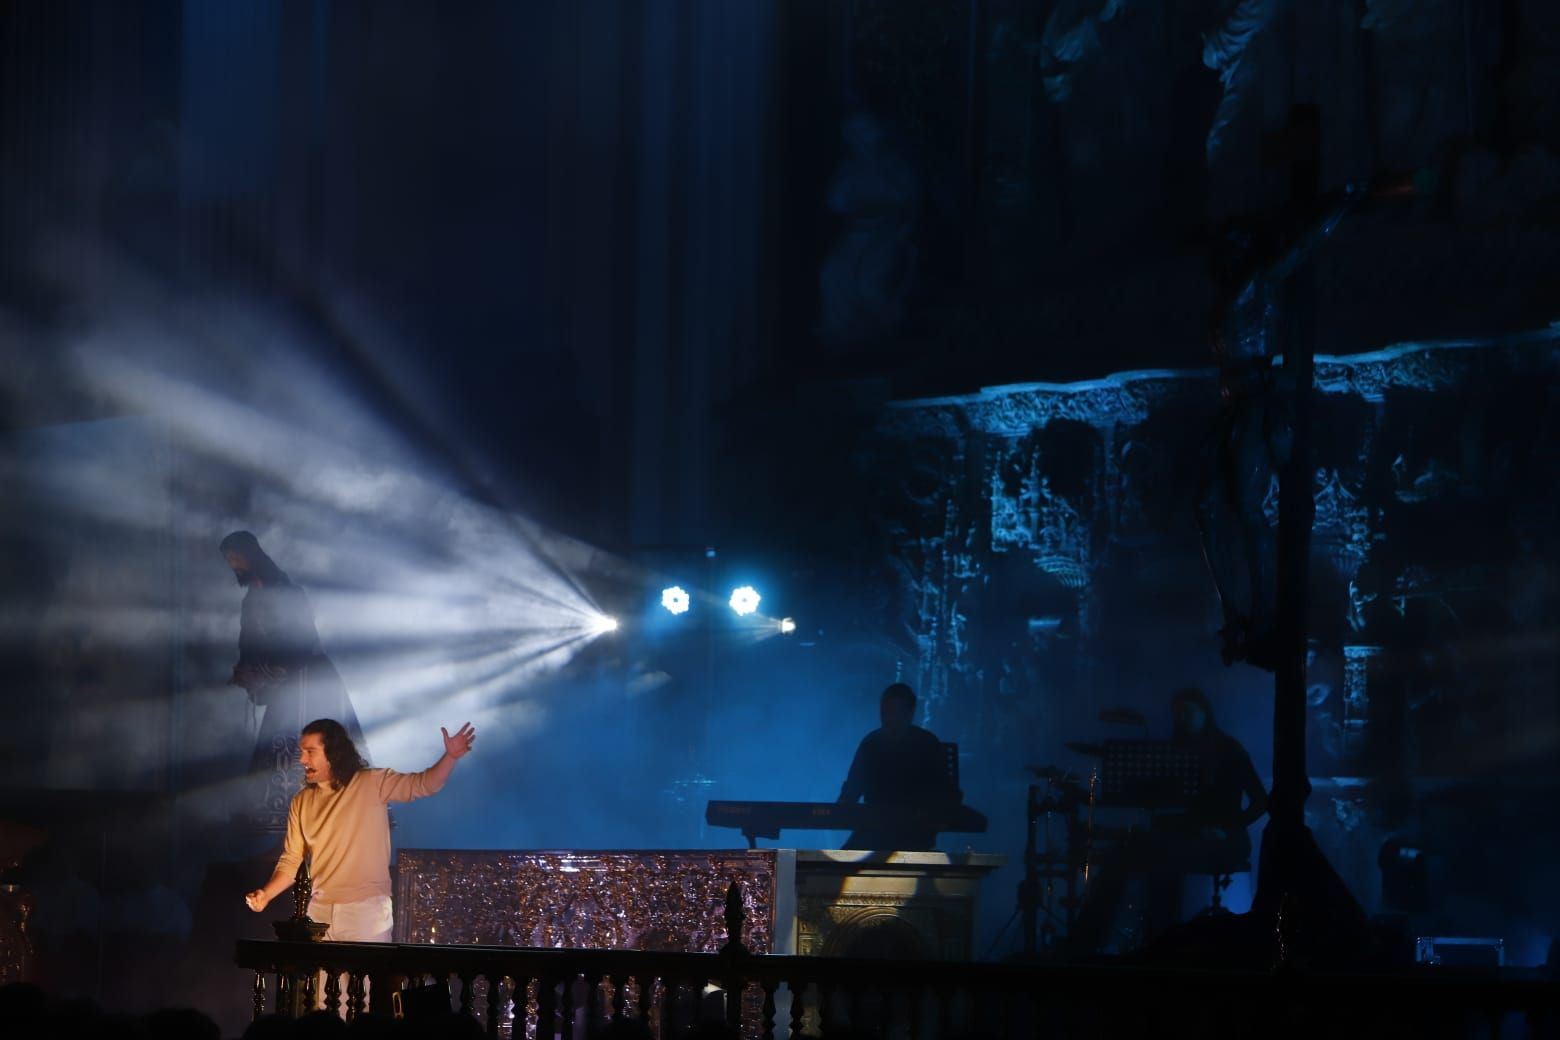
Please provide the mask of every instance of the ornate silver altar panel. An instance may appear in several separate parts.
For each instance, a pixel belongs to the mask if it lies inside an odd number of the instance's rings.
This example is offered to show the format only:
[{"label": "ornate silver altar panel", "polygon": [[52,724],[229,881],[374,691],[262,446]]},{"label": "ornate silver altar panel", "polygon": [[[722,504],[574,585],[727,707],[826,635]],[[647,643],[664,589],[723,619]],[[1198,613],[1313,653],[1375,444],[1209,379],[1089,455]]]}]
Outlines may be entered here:
[{"label": "ornate silver altar panel", "polygon": [[730,882],[740,882],[747,918],[745,944],[755,953],[771,953],[776,895],[776,850],[725,850],[592,852],[405,849],[399,853],[395,884],[395,941],[403,943],[476,944],[548,947],[714,952],[725,942],[724,899]]}]

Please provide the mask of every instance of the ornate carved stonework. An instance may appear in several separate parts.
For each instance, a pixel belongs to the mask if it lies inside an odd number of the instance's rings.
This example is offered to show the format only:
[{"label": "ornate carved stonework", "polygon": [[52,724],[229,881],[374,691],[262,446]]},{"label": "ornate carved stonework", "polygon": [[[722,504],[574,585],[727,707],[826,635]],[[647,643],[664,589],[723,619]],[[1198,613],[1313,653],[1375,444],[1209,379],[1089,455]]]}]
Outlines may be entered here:
[{"label": "ornate carved stonework", "polygon": [[[862,453],[864,475],[884,519],[887,569],[897,580],[885,628],[905,633],[902,678],[920,693],[930,729],[988,757],[1064,754],[1062,729],[1089,726],[1100,710],[1125,703],[1142,710],[1166,693],[1140,636],[1174,641],[1175,682],[1209,682],[1195,662],[1219,643],[1220,620],[1210,565],[1267,590],[1268,531],[1256,520],[1234,544],[1251,557],[1242,569],[1206,556],[1195,502],[1221,480],[1224,463],[1210,446],[1222,399],[1212,370],[1130,372],[1085,382],[1014,384],[963,395],[897,402],[884,409]],[[1555,387],[1560,327],[1492,340],[1406,343],[1365,354],[1315,357],[1314,490],[1310,618],[1317,673],[1343,675],[1343,642],[1390,646],[1412,641],[1429,649],[1399,682],[1400,707],[1372,693],[1372,721],[1358,713],[1365,701],[1318,693],[1310,705],[1320,739],[1310,767],[1319,773],[1349,775],[1366,766],[1353,749],[1365,730],[1385,720],[1391,746],[1416,745],[1408,761],[1465,771],[1466,727],[1478,718],[1488,745],[1516,746],[1535,730],[1531,718],[1553,716],[1553,673],[1477,656],[1511,634],[1513,589],[1544,589],[1553,565]],[[1543,640],[1540,612],[1524,607],[1525,638]],[[1270,526],[1277,522],[1275,481],[1263,509]],[[1553,604],[1541,592],[1523,602]]]},{"label": "ornate carved stonework", "polygon": [[848,956],[884,956],[956,960],[970,959],[981,880],[1005,861],[994,855],[893,852],[865,858],[856,852],[796,851],[796,891],[795,948],[799,955]]},{"label": "ornate carved stonework", "polygon": [[238,815],[238,822],[248,831],[258,833],[285,834],[291,799],[302,786],[303,772],[298,760],[298,744],[296,736],[277,735],[270,741],[268,770],[251,776],[248,782],[247,803]]}]

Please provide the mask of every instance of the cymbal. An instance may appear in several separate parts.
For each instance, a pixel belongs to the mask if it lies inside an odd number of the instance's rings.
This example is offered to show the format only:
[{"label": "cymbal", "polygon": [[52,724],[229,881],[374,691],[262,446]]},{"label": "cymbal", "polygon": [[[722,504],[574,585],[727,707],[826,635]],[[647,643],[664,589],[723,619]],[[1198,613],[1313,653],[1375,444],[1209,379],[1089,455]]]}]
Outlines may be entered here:
[{"label": "cymbal", "polygon": [[1105,748],[1100,744],[1072,741],[1068,741],[1064,746],[1069,749],[1080,754],[1101,758],[1105,757]]},{"label": "cymbal", "polygon": [[1073,776],[1070,771],[1054,765],[1039,765],[1031,764],[1026,767],[1028,771],[1041,778],[1053,781],[1061,782],[1072,780]]}]

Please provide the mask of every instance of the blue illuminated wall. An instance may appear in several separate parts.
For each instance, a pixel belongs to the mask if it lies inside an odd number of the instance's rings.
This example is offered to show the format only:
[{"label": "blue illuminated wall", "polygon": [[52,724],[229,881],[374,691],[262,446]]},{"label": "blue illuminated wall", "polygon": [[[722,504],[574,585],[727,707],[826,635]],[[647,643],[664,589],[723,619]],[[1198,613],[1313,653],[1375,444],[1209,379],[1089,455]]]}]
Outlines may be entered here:
[{"label": "blue illuminated wall", "polygon": [[[1309,820],[1357,895],[1379,912],[1376,850],[1391,835],[1430,846],[1440,928],[1507,934],[1553,926],[1558,905],[1541,890],[1555,827],[1542,808],[1557,779],[1554,753],[1560,726],[1560,676],[1555,649],[1557,492],[1557,335],[1551,331],[1499,342],[1424,343],[1317,361],[1315,528],[1313,532],[1309,760],[1315,790]],[[1065,742],[1140,735],[1099,721],[1100,710],[1123,705],[1145,713],[1150,734],[1168,732],[1167,696],[1180,685],[1199,684],[1210,692],[1221,725],[1246,745],[1264,776],[1270,770],[1272,676],[1249,666],[1219,663],[1219,603],[1201,555],[1193,511],[1218,401],[1215,375],[1205,372],[1136,372],[1083,383],[1015,385],[891,406],[876,430],[868,468],[884,497],[887,545],[898,585],[888,627],[905,632],[929,727],[965,748],[970,788],[995,815],[994,842],[1014,847],[1026,764],[1058,764],[1086,775],[1093,761],[1066,749]],[[1276,525],[1276,487],[1264,512]]]}]

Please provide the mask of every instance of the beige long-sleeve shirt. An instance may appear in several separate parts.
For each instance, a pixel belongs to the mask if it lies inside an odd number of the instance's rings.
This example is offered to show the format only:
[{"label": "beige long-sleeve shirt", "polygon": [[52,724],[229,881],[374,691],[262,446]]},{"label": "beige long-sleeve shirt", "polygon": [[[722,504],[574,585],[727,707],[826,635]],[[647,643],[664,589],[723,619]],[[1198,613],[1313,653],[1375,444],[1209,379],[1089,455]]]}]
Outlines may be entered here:
[{"label": "beige long-sleeve shirt", "polygon": [[407,802],[434,794],[443,786],[432,778],[432,768],[411,775],[379,767],[359,770],[348,784],[336,790],[327,784],[312,784],[299,791],[291,801],[284,847],[276,869],[291,877],[306,853],[310,855],[315,900],[326,903],[348,903],[391,894],[389,867],[391,844],[387,803]]}]

